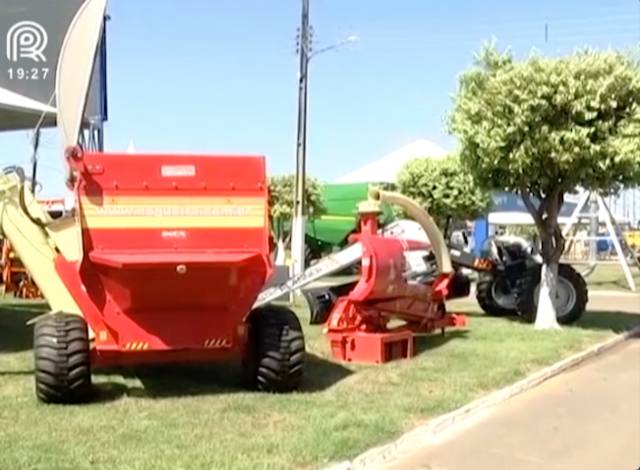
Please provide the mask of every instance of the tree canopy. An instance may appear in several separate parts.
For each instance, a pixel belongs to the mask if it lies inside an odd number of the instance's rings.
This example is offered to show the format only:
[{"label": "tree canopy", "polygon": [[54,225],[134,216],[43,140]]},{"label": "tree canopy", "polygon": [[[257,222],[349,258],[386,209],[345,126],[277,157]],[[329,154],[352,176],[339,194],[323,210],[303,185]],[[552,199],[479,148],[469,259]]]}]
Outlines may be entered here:
[{"label": "tree canopy", "polygon": [[[553,234],[557,227],[557,215],[565,194],[579,187],[604,193],[616,192],[624,185],[640,184],[640,136],[633,132],[640,114],[640,75],[637,61],[619,52],[580,51],[568,57],[547,58],[534,55],[518,63],[510,53],[500,53],[492,46],[487,46],[477,55],[475,66],[461,76],[450,127],[461,141],[461,159],[481,185],[488,189],[503,189],[520,193],[541,231]],[[549,256],[558,259],[563,249],[557,233]],[[532,196],[543,202],[537,208],[532,201]]]},{"label": "tree canopy", "polygon": [[564,240],[558,225],[558,214],[566,193],[579,188],[606,193],[616,192],[623,186],[640,185],[640,133],[638,129],[640,114],[640,71],[638,61],[622,52],[582,50],[565,57],[555,58],[533,55],[522,61],[516,61],[512,54],[499,52],[493,45],[484,48],[476,57],[475,65],[461,76],[449,127],[461,142],[460,158],[480,185],[488,189],[513,191],[519,193],[536,223],[542,244],[542,255],[546,266],[556,267],[564,248]]},{"label": "tree canopy", "polygon": [[445,226],[448,218],[459,220],[474,218],[487,210],[490,200],[489,193],[478,186],[469,172],[463,168],[458,157],[453,155],[445,158],[425,158],[409,161],[403,168],[398,177],[398,186],[401,192],[416,200],[426,208],[441,227]]},{"label": "tree canopy", "polygon": [[[269,179],[269,199],[270,215],[272,219],[274,227],[278,236],[282,236],[283,229],[293,217],[294,195],[295,176],[293,174],[274,176]],[[321,185],[315,178],[306,178],[305,202],[308,216],[318,215],[324,211],[321,190]]]}]

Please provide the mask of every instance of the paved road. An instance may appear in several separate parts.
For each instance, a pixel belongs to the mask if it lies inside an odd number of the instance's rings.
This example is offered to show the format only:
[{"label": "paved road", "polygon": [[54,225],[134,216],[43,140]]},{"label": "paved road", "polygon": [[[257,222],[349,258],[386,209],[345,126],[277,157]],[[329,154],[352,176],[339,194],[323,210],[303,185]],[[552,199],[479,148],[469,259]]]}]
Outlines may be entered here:
[{"label": "paved road", "polygon": [[544,383],[535,389],[517,396],[497,408],[482,420],[439,443],[422,449],[386,467],[387,470],[470,470],[637,470],[640,466],[640,339],[632,339],[604,355]]},{"label": "paved road", "polygon": [[630,313],[640,314],[640,295],[636,293],[616,293],[597,291],[589,291],[589,301],[587,307],[588,311],[616,311]]}]

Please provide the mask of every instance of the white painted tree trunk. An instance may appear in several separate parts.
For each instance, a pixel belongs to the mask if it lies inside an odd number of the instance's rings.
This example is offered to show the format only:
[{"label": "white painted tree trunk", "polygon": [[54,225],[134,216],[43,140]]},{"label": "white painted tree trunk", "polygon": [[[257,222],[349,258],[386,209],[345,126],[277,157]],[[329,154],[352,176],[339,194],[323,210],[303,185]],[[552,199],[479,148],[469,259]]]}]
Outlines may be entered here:
[{"label": "white painted tree trunk", "polygon": [[557,321],[555,304],[556,300],[558,273],[558,262],[553,262],[549,264],[543,263],[541,273],[539,294],[536,317],[534,329],[559,329],[560,327]]},{"label": "white painted tree trunk", "polygon": [[277,244],[275,262],[276,265],[284,265],[286,262],[286,250],[284,241],[282,237],[278,239]]}]

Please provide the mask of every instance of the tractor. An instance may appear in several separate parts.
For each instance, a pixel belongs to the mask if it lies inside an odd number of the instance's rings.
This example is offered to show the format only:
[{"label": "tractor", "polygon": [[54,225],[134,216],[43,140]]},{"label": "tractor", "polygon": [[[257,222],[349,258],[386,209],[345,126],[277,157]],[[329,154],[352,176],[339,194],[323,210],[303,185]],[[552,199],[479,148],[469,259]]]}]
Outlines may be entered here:
[{"label": "tractor", "polygon": [[[476,263],[475,269],[479,271],[476,289],[476,298],[481,308],[488,314],[494,316],[503,316],[518,315],[526,321],[533,322],[535,318],[539,288],[542,262],[532,243],[518,237],[501,236],[488,238],[482,247],[481,260],[486,261],[481,265]],[[584,313],[588,299],[588,290],[584,277],[569,264],[559,263],[556,303],[557,322],[564,325],[576,322]]]}]

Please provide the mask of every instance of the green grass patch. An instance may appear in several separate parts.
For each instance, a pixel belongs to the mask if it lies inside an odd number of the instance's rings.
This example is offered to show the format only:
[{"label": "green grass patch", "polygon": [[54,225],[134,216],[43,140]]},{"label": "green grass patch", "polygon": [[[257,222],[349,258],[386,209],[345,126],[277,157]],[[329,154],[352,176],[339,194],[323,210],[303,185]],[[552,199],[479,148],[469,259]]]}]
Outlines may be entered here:
[{"label": "green grass patch", "polygon": [[[97,402],[79,406],[48,406],[37,403],[33,392],[31,330],[23,323],[44,310],[44,305],[24,302],[0,304],[0,468],[61,469],[107,468],[112,469],[198,469],[313,468],[360,453],[370,447],[388,441],[429,418],[442,414],[597,342],[640,323],[638,315],[607,312],[586,314],[578,325],[558,331],[540,332],[514,320],[490,318],[470,311],[470,328],[421,338],[418,343],[419,354],[415,359],[378,366],[345,366],[329,361],[327,344],[319,326],[305,326],[309,359],[302,391],[288,395],[268,395],[243,391],[237,365],[162,367],[117,370],[94,375],[99,393]],[[468,301],[457,305],[461,309],[474,310]],[[308,315],[300,309],[304,323]]]},{"label": "green grass patch", "polygon": [[[590,289],[597,290],[629,291],[629,289],[624,273],[620,264],[616,262],[606,263],[597,264],[593,272],[585,278]],[[635,265],[631,265],[630,270],[637,288],[640,288],[640,271]],[[579,272],[583,272],[588,267],[585,265],[574,266]]]}]

